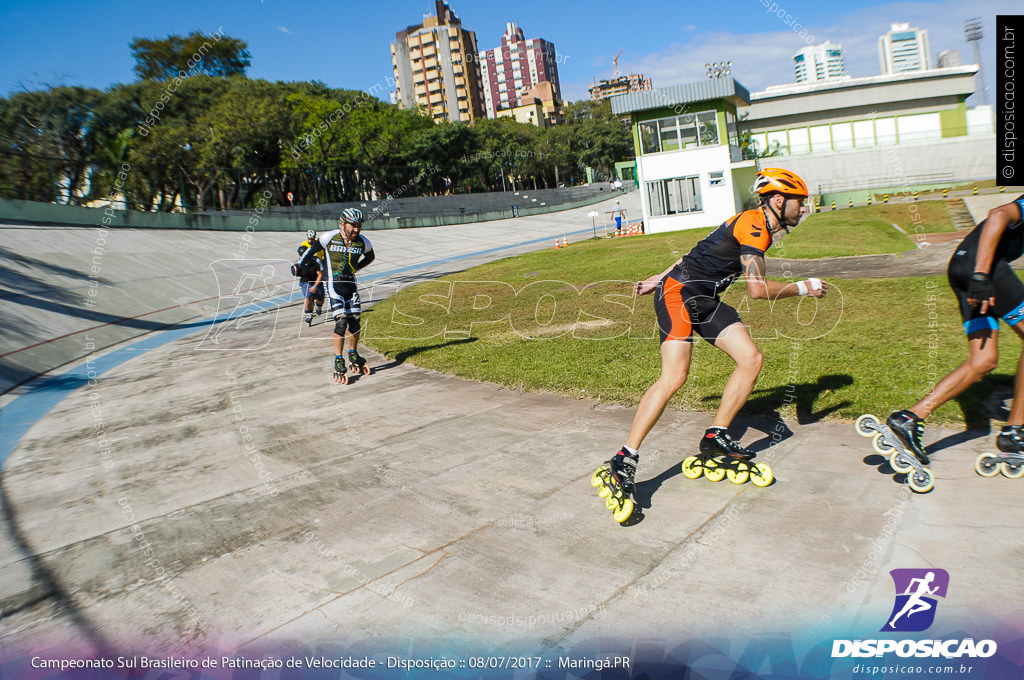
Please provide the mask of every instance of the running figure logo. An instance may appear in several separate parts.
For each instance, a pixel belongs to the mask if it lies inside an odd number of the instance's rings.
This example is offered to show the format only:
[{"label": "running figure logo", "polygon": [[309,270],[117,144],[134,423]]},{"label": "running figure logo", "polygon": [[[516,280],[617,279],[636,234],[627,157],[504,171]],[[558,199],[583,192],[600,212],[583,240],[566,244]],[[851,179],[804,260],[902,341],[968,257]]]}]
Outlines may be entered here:
[{"label": "running figure logo", "polygon": [[215,275],[218,287],[217,310],[214,322],[197,348],[203,350],[257,350],[269,343],[273,335],[279,307],[282,301],[276,298],[289,294],[294,286],[288,271],[288,262],[283,260],[233,259],[222,259],[211,262],[210,266]]},{"label": "running figure logo", "polygon": [[932,625],[936,612],[937,600],[930,596],[946,597],[949,581],[948,571],[937,569],[895,569],[890,572],[897,592],[893,609],[886,624],[880,631],[918,632],[923,631]]}]

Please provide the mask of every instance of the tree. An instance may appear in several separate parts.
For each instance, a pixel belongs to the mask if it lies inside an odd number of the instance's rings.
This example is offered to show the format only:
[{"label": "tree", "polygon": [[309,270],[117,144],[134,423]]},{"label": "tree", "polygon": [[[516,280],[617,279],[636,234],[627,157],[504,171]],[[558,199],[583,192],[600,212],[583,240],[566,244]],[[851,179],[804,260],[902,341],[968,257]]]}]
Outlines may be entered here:
[{"label": "tree", "polygon": [[220,77],[244,74],[252,61],[247,42],[218,33],[206,36],[195,30],[187,36],[172,35],[164,39],[134,38],[129,46],[136,63],[134,70],[140,79],[167,80],[183,72],[192,75],[206,75]]},{"label": "tree", "polygon": [[58,87],[44,91],[17,93],[8,100],[0,100],[0,146],[8,157],[5,179],[31,199],[52,201],[61,200],[69,204],[78,203],[88,178],[88,170],[96,144],[92,112],[103,95],[100,91],[79,87]]},{"label": "tree", "polygon": [[373,190],[380,196],[394,195],[404,186],[403,196],[416,189],[408,184],[412,179],[409,168],[396,164],[394,159],[403,157],[408,151],[410,141],[415,133],[433,127],[434,123],[428,118],[392,105],[382,105],[378,107],[363,106],[343,118],[346,141],[360,162]]}]

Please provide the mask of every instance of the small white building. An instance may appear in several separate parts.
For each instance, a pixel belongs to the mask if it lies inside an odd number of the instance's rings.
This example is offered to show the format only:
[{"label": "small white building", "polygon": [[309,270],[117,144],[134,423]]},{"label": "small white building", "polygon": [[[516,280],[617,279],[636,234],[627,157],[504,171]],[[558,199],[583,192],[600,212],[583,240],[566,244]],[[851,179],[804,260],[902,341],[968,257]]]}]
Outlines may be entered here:
[{"label": "small white building", "polygon": [[744,209],[752,200],[751,189],[756,171],[753,160],[743,160],[737,129],[737,107],[749,104],[749,92],[732,78],[708,80],[611,97],[612,112],[617,115],[630,115],[632,119],[637,173],[646,233],[653,233],[717,225]]}]

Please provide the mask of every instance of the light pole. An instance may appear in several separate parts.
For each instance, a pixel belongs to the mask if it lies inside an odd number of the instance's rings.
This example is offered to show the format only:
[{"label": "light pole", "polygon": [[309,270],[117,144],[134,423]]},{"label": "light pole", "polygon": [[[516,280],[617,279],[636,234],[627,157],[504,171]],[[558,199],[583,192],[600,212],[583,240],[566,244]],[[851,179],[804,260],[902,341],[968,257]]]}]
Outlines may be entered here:
[{"label": "light pole", "polygon": [[975,61],[979,66],[978,75],[982,101],[982,105],[987,105],[987,97],[983,74],[983,66],[980,54],[979,43],[983,36],[980,18],[965,19],[964,28],[965,39],[974,45]]}]

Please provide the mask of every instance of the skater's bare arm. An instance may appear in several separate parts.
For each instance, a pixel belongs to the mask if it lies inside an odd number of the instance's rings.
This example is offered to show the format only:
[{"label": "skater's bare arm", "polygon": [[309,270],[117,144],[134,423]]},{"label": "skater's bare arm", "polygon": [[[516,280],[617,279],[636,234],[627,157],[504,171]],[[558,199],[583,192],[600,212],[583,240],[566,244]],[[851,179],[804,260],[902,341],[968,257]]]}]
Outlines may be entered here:
[{"label": "skater's bare arm", "polygon": [[743,253],[740,257],[748,292],[753,299],[761,299],[772,300],[803,295],[807,295],[815,297],[824,297],[827,292],[828,285],[823,281],[819,282],[821,287],[807,286],[807,282],[799,282],[804,284],[803,293],[798,283],[788,283],[765,278],[766,265],[763,256],[750,253]]},{"label": "skater's bare arm", "polygon": [[1010,224],[1021,220],[1022,216],[1020,207],[1015,201],[995,208],[989,212],[979,240],[975,267],[975,271],[990,274],[995,253],[999,242],[1006,228]]},{"label": "skater's bare arm", "polygon": [[[1000,240],[1008,225],[1021,220],[1021,208],[1015,201],[993,209],[989,212],[979,239],[975,266],[974,271],[982,274],[991,275],[994,257]],[[987,299],[980,299],[969,290],[968,295],[968,303],[973,306],[981,305],[980,311],[983,315],[994,302],[994,297],[990,295]],[[990,288],[986,289],[991,292]]]}]

